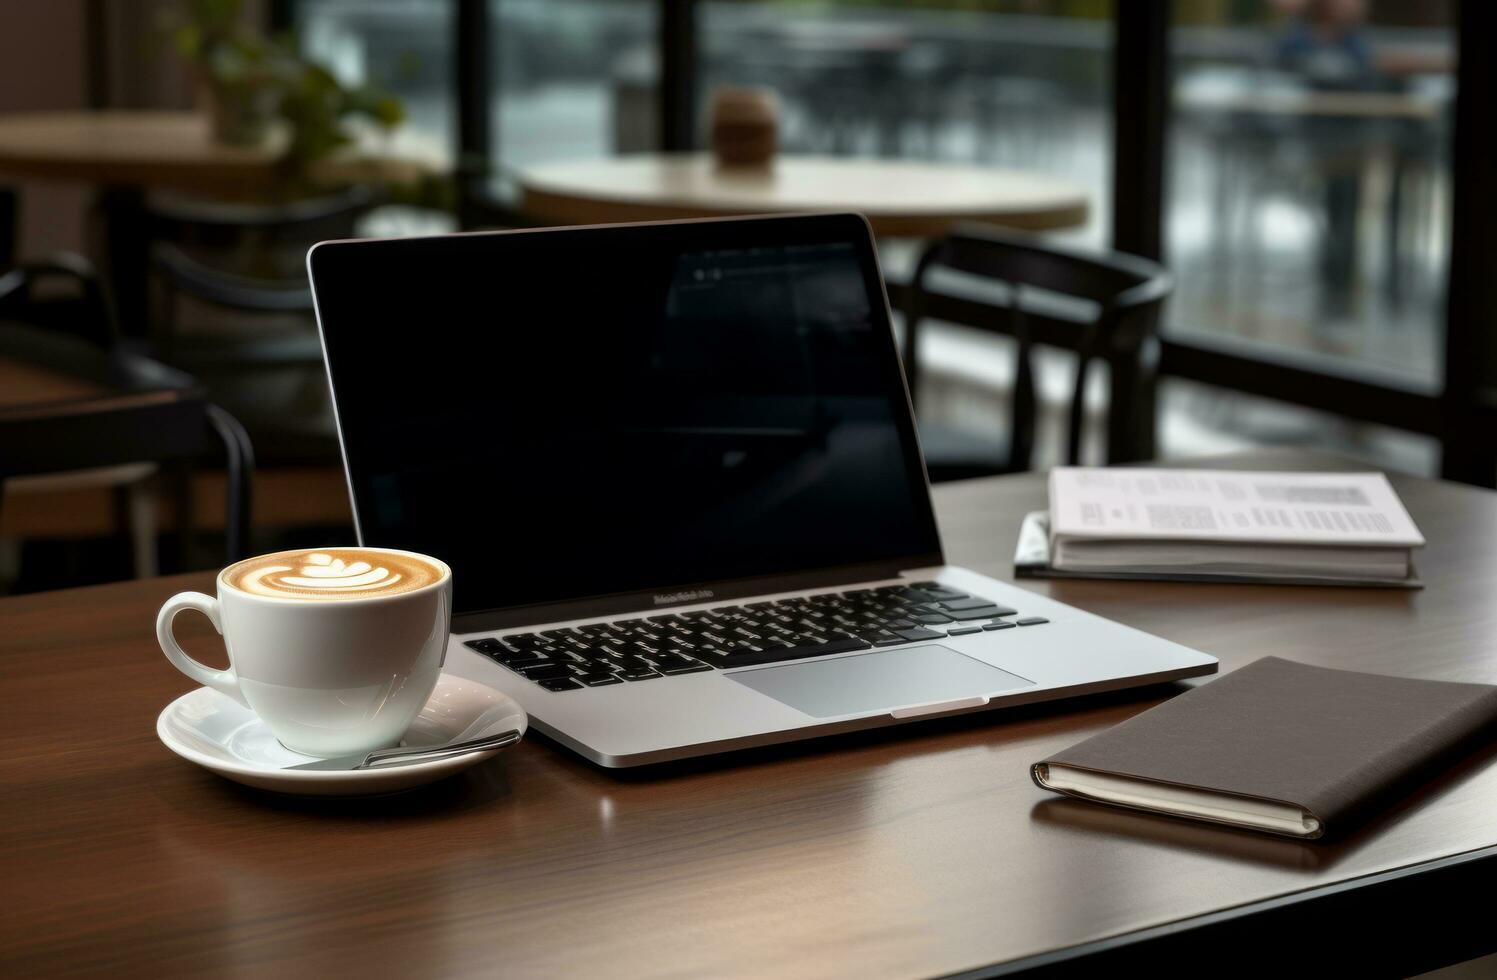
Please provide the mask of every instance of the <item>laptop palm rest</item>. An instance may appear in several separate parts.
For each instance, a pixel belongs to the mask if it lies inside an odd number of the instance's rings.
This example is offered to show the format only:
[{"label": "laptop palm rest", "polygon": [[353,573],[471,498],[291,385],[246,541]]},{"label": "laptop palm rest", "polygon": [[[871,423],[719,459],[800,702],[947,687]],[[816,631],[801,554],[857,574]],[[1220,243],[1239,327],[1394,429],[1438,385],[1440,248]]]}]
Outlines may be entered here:
[{"label": "laptop palm rest", "polygon": [[986,696],[1033,685],[1033,682],[936,644],[729,673],[724,676],[811,716],[832,717],[951,701],[981,702]]}]

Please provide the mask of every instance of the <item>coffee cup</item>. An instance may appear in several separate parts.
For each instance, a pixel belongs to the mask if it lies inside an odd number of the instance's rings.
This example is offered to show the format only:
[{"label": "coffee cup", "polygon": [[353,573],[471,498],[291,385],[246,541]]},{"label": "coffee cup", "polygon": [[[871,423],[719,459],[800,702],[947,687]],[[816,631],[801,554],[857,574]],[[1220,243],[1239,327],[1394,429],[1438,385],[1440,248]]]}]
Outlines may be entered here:
[{"label": "coffee cup", "polygon": [[[157,638],[169,661],[189,677],[253,710],[283,745],[296,752],[324,758],[396,745],[427,701],[441,673],[450,628],[452,575],[447,564],[425,555],[384,548],[348,547],[287,551],[248,559],[226,567],[216,578],[216,597],[188,591],[174,596],[163,605],[157,617]],[[172,634],[174,617],[188,609],[203,613],[224,638],[230,665],[225,671],[208,667],[184,653]]]},{"label": "coffee cup", "polygon": [[779,110],[779,99],[772,89],[760,87],[725,87],[714,90],[711,113],[711,145],[718,164],[727,167],[762,167],[771,163],[776,151]]}]

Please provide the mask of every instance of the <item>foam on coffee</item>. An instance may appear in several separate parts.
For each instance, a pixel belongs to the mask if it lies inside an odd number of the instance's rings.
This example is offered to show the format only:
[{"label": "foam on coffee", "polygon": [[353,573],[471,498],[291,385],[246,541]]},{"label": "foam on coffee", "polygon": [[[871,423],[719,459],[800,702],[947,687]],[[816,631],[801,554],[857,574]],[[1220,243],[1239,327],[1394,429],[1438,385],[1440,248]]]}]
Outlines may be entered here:
[{"label": "foam on coffee", "polygon": [[280,553],[249,559],[233,566],[224,573],[224,581],[237,590],[256,596],[323,601],[388,596],[416,590],[440,580],[443,574],[437,566],[414,556],[354,548],[313,550]]}]

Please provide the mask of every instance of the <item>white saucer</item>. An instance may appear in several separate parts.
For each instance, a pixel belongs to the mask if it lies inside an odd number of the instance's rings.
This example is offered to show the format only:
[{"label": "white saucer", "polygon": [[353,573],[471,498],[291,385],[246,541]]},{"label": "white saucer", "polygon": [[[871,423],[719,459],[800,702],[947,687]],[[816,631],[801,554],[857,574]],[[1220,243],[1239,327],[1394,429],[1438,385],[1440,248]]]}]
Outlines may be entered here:
[{"label": "white saucer", "polygon": [[[351,771],[288,770],[313,758],[287,749],[278,742],[255,713],[206,686],[183,695],[166,707],[157,719],[157,735],[175,754],[233,781],[265,790],[306,795],[350,796],[389,793],[436,781],[490,758],[502,749],[485,750],[455,757],[386,768]],[[523,734],[529,721],[523,709],[507,695],[476,682],[444,672],[433,693],[402,741],[402,745],[444,744],[460,735],[471,738],[517,729]]]}]

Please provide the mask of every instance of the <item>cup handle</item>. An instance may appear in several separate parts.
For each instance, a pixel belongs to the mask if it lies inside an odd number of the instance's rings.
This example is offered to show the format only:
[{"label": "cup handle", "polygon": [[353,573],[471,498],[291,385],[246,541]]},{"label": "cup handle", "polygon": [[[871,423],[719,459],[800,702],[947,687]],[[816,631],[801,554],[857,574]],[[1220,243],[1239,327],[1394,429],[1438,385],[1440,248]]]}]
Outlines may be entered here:
[{"label": "cup handle", "polygon": [[189,609],[198,611],[207,617],[219,634],[223,633],[218,601],[210,596],[194,592],[182,592],[168,599],[159,611],[156,626],[158,642],[169,661],[188,677],[229,697],[247,708],[250,707],[240,689],[238,677],[233,667],[222,671],[207,667],[186,654],[177,643],[173,634],[173,623],[178,613]]}]

